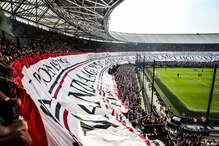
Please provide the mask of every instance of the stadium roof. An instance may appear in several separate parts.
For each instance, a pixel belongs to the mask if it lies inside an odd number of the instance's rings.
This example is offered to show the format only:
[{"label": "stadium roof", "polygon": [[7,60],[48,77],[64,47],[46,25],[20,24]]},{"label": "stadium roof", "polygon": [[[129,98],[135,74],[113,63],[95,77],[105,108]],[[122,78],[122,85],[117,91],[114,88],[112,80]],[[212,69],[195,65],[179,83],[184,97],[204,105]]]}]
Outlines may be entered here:
[{"label": "stadium roof", "polygon": [[170,43],[189,44],[214,44],[219,43],[219,35],[218,33],[212,34],[198,34],[200,33],[194,34],[137,34],[131,33],[113,32],[111,30],[110,35],[118,40],[126,42],[146,43]]},{"label": "stadium roof", "polygon": [[131,34],[116,32],[109,32],[108,27],[108,22],[109,16],[115,7],[125,0],[0,0],[0,8],[4,10],[8,14],[12,17],[22,20],[26,20],[33,23],[38,25],[45,26],[49,29],[65,33],[84,38],[89,38],[97,40],[112,41],[116,40],[120,41],[129,42],[154,43],[215,43],[219,43],[219,34]]},{"label": "stadium roof", "polygon": [[1,0],[0,5],[1,8],[13,17],[21,18],[35,23],[41,25],[48,27],[52,29],[71,34],[77,36],[88,38],[107,40],[114,40],[108,33],[108,18],[111,12],[117,5],[124,0]]}]

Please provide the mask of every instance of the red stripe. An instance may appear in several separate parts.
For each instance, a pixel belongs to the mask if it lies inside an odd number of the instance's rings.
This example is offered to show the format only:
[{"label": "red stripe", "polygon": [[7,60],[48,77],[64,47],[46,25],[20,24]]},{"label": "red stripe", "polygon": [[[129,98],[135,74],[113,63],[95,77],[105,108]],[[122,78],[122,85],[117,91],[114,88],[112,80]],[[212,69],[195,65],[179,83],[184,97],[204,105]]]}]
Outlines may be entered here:
[{"label": "red stripe", "polygon": [[119,99],[119,97],[117,85],[115,80],[115,76],[114,75],[112,76],[113,86],[114,92]]},{"label": "red stripe", "polygon": [[[35,103],[32,99],[26,92],[23,88],[23,85],[21,81],[23,77],[23,75],[22,70],[25,65],[27,68],[41,60],[46,59],[50,57],[55,57],[69,55],[75,55],[84,54],[82,53],[48,53],[50,54],[45,54],[39,55],[35,57],[24,57],[23,59],[17,60],[11,65],[12,73],[12,77],[14,82],[17,86],[16,90],[16,95],[21,98],[22,105],[19,109],[21,114],[27,122],[29,128],[28,129],[32,139],[32,143],[31,146],[48,146],[48,143],[46,135],[46,130],[45,130],[41,115]],[[31,110],[31,115],[30,112],[30,108]]]},{"label": "red stripe", "polygon": [[83,65],[89,62],[87,62],[87,61],[83,63],[75,66],[66,72],[65,73],[63,77],[62,78],[62,79],[59,84],[55,92],[53,97],[56,99],[59,92],[61,88],[63,83],[64,83],[64,79],[66,78],[69,73],[70,72]]},{"label": "red stripe", "polygon": [[39,111],[36,105],[29,95],[27,94],[25,90],[16,88],[18,89],[17,90],[16,95],[21,99],[21,103],[22,103],[20,107],[19,106],[20,113],[24,118],[27,122],[28,126],[28,131],[32,139],[32,143],[31,146],[48,146],[48,142],[46,136],[45,128]]},{"label": "red stripe", "polygon": [[22,70],[25,65],[28,69],[32,64],[38,63],[37,62],[44,59],[48,59],[50,57],[55,57],[71,55],[77,55],[93,53],[94,55],[94,52],[89,52],[85,53],[79,52],[73,52],[71,53],[54,53],[42,54],[34,57],[28,56],[24,57],[21,59],[15,60],[11,66],[11,67],[13,71],[13,80],[18,87],[23,88],[23,86],[21,82],[21,80],[23,77]]},{"label": "red stripe", "polygon": [[69,128],[67,120],[68,114],[68,112],[65,108],[63,116],[64,125],[67,130],[69,130]]}]

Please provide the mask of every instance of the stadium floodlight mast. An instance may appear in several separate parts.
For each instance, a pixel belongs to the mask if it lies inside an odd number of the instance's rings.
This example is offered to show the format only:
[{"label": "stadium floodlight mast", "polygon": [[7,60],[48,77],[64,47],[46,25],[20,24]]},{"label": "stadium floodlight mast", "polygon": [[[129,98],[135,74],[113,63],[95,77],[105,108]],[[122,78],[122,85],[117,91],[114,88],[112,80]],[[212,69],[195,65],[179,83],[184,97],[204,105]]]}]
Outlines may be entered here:
[{"label": "stadium floodlight mast", "polygon": [[217,64],[215,64],[214,69],[212,82],[211,87],[209,98],[208,103],[207,111],[206,115],[206,119],[204,128],[204,132],[207,133],[207,128],[209,121],[209,117],[211,105],[213,95],[214,91],[214,87],[216,75],[217,69]]},{"label": "stadium floodlight mast", "polygon": [[145,78],[144,74],[145,62],[145,55],[143,58],[143,71],[142,69],[143,77],[143,89],[144,87],[144,78]]},{"label": "stadium floodlight mast", "polygon": [[153,71],[152,82],[152,86],[151,99],[151,110],[150,111],[152,115],[153,109],[153,99],[154,89],[154,85],[155,71],[155,63],[156,63],[154,59],[153,64]]}]

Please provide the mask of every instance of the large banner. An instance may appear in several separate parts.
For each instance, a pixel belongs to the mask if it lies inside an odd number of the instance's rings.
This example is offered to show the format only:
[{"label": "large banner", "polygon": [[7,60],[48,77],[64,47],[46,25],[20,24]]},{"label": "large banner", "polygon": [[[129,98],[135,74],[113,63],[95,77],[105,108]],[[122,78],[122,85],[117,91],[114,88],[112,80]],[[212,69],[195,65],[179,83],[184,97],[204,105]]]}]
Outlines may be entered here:
[{"label": "large banner", "polygon": [[[38,135],[45,135],[45,139],[40,142],[34,140],[33,145],[37,145],[62,146],[123,146],[141,146],[150,145],[150,141],[146,139],[135,130],[123,114],[125,112],[127,112],[127,107],[122,104],[118,97],[117,88],[115,82],[114,77],[108,74],[108,70],[112,65],[124,63],[134,63],[135,59],[135,56],[126,55],[115,53],[115,55],[110,55],[106,53],[97,54],[93,53],[88,53],[84,54],[67,54],[50,57],[48,53],[46,57],[35,60],[37,58],[26,58],[22,65],[14,65],[14,68],[20,69],[22,75],[14,76],[17,83],[19,82],[18,76],[21,78],[20,83],[33,102],[39,113],[42,122],[34,123],[33,120],[30,124],[30,133],[36,133],[37,127],[35,126],[44,127],[39,129]],[[34,124],[35,128],[31,129]],[[37,134],[33,135],[33,139]],[[37,114],[32,112],[31,114]]]},{"label": "large banner", "polygon": [[152,145],[151,141],[146,139],[135,130],[123,114],[128,111],[127,106],[123,105],[118,97],[117,87],[113,76],[107,73],[109,68],[113,65],[127,63],[135,63],[137,54],[145,56],[146,61],[153,61],[154,59],[160,61],[198,61],[203,62],[214,61],[219,59],[218,53],[210,52],[203,52],[202,54],[182,52],[177,53],[155,52],[130,52],[118,53],[83,53],[46,54],[34,57],[27,57],[14,63],[13,66],[13,74],[14,80],[20,89],[19,95],[22,99],[22,103],[21,112],[28,123],[29,127],[29,131],[33,139],[33,146],[109,146],[139,146]]}]

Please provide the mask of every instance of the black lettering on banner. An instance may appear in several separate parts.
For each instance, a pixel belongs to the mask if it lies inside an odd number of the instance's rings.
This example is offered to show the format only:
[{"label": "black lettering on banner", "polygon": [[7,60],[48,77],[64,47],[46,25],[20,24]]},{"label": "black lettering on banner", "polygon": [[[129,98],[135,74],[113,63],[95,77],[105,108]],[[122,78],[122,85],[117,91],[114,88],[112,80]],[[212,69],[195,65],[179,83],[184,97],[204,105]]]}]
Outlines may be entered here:
[{"label": "black lettering on banner", "polygon": [[78,105],[79,107],[83,109],[83,110],[89,114],[93,114],[94,116],[96,108],[101,108],[100,105],[95,107],[92,107],[92,108],[91,112],[86,106],[79,104]]},{"label": "black lettering on banner", "polygon": [[80,146],[80,144],[79,143],[75,141],[75,142],[72,143],[73,146]]},{"label": "black lettering on banner", "polygon": [[70,63],[67,59],[63,58],[59,58],[59,62],[63,64],[64,67],[70,65]]},{"label": "black lettering on banner", "polygon": [[108,99],[111,100],[117,100],[113,95],[112,93],[108,91],[107,94]]},{"label": "black lettering on banner", "polygon": [[50,106],[51,106],[51,104],[52,100],[49,100],[43,99],[41,100],[37,100],[42,104],[46,104]]},{"label": "black lettering on banner", "polygon": [[81,76],[78,74],[75,75],[78,76],[78,77],[86,82],[95,82],[95,80],[91,80]]},{"label": "black lettering on banner", "polygon": [[115,98],[113,95],[113,93],[109,91],[106,91],[106,93],[108,97]]},{"label": "black lettering on banner", "polygon": [[[52,100],[38,100],[41,105],[40,106],[41,110],[48,116],[52,118],[59,126],[63,128],[63,127],[59,122],[59,118],[58,118],[60,113],[61,105],[60,103],[57,103],[55,110],[55,117],[57,118],[54,118],[54,116],[52,114],[45,105],[46,105],[48,104],[50,108],[51,106]],[[69,131],[71,133],[69,133],[73,139],[75,141],[71,144],[74,146],[78,146],[82,145],[80,143],[74,135]]]},{"label": "black lettering on banner", "polygon": [[61,76],[65,71],[74,66],[75,66],[75,64],[73,65],[68,67],[64,69],[59,73],[54,82],[51,86],[49,90],[50,95],[51,94],[55,87],[58,82],[58,81],[61,77]]},{"label": "black lettering on banner", "polygon": [[108,117],[105,113],[104,117],[108,119],[109,119],[109,115]]},{"label": "black lettering on banner", "polygon": [[[38,72],[41,76],[41,78],[44,82],[47,86],[47,83],[51,82],[52,78],[52,77],[49,72],[45,69],[44,68],[40,68],[39,67]],[[48,77],[48,79],[44,78],[45,75],[49,76]],[[44,72],[44,74],[42,77],[41,73]]]},{"label": "black lettering on banner", "polygon": [[109,57],[106,61],[105,59],[105,65],[106,65],[112,61],[110,59],[109,61]]},{"label": "black lettering on banner", "polygon": [[[36,80],[41,84],[42,80],[47,86],[47,83],[51,82],[53,76],[54,77],[56,74],[56,69],[58,72],[58,70],[57,66],[59,67],[60,68],[62,67],[58,64],[56,67],[55,64],[54,66],[52,62],[50,62],[51,66],[49,65],[43,64],[43,67],[38,68],[37,72],[34,72],[33,75]],[[55,61],[57,60],[52,60]]]},{"label": "black lettering on banner", "polygon": [[[48,100],[44,99],[45,100],[38,100],[41,105],[40,106],[41,110],[43,111],[45,115],[49,116],[51,118],[62,127],[62,126],[59,122],[59,117],[58,120],[54,117],[52,113],[50,112],[46,106],[46,105],[50,105],[48,106],[51,107],[51,104],[52,100]],[[60,106],[58,104],[55,106]],[[56,114],[54,115],[60,115],[58,114],[54,113]],[[57,111],[60,112],[60,110]]]},{"label": "black lettering on banner", "polygon": [[50,63],[58,72],[61,68],[61,66],[58,61],[53,59]]},{"label": "black lettering on banner", "polygon": [[[41,84],[44,83],[46,85],[51,82],[54,76],[59,72],[56,71],[60,71],[62,67],[66,67],[65,69],[62,70],[57,77],[55,81],[52,85],[49,91],[49,93],[52,93],[52,91],[57,83],[58,80],[61,76],[63,72],[72,67],[80,63],[75,64],[71,66],[68,65],[72,65],[67,61],[69,60],[60,58],[58,59],[53,59],[48,63],[50,64],[44,64],[40,67],[38,68],[36,72],[33,73],[33,77]],[[65,66],[69,66],[67,67]]]},{"label": "black lettering on banner", "polygon": [[98,69],[97,66],[96,62],[94,62],[88,65],[88,66],[92,68]]},{"label": "black lettering on banner", "polygon": [[98,59],[95,63],[101,68],[102,68],[105,66],[101,64],[103,63],[99,60]]},{"label": "black lettering on banner", "polygon": [[[117,128],[119,126],[117,125],[116,125],[107,121],[90,121],[88,122],[92,122],[92,127],[91,125],[87,125],[89,124],[82,121],[84,120],[82,120],[81,119],[80,124],[85,136],[86,136],[86,133],[93,130],[98,129],[107,129],[112,126],[113,127]],[[84,121],[86,121],[85,119]]]},{"label": "black lettering on banner", "polygon": [[98,69],[98,68],[102,68],[104,66],[102,66],[100,61],[96,61],[98,62],[94,62],[88,65],[88,67]]},{"label": "black lettering on banner", "polygon": [[[94,94],[95,93],[95,89],[92,87],[91,87],[84,83],[78,80],[73,79],[70,85],[70,87],[72,87],[82,92],[86,93],[90,92],[90,94]],[[79,86],[85,90],[80,89],[75,86],[74,87],[74,83],[78,85]]]},{"label": "black lettering on banner", "polygon": [[41,79],[42,79],[40,75],[38,74],[40,73],[34,72],[33,75],[36,80],[41,84]]},{"label": "black lettering on banner", "polygon": [[53,78],[56,74],[54,70],[51,66],[43,64],[45,65],[42,65],[46,68],[44,69],[48,69],[47,70]]},{"label": "black lettering on banner", "polygon": [[84,69],[80,71],[87,76],[89,78],[93,77],[94,79],[96,76],[96,74],[92,74],[88,71],[83,68]]},{"label": "black lettering on banner", "polygon": [[82,146],[82,144],[80,143],[75,135],[70,132],[72,131],[69,131],[69,133],[72,137],[74,141],[72,144],[74,145],[72,146]]},{"label": "black lettering on banner", "polygon": [[55,110],[55,116],[59,121],[59,117],[61,106],[61,104],[59,103],[57,103]]},{"label": "black lettering on banner", "polygon": [[111,102],[111,105],[118,106],[116,107],[121,107],[121,105],[119,105],[115,102]]},{"label": "black lettering on banner", "polygon": [[109,100],[113,100],[116,101],[116,99],[115,98],[111,96],[112,97],[108,97]]},{"label": "black lettering on banner", "polygon": [[97,75],[97,71],[93,70],[94,69],[90,69],[88,72],[87,67],[85,67],[83,68],[85,72],[86,72],[92,76],[96,76]]},{"label": "black lettering on banner", "polygon": [[85,93],[85,94],[73,92],[70,91],[68,94],[68,96],[72,96],[79,99],[87,102],[96,104],[100,105],[100,103],[99,102],[95,102],[91,101],[81,98],[81,97],[85,96],[89,96],[90,97],[95,95],[93,94]]},{"label": "black lettering on banner", "polygon": [[91,78],[91,75],[87,73],[82,70],[81,72],[89,78]]}]

